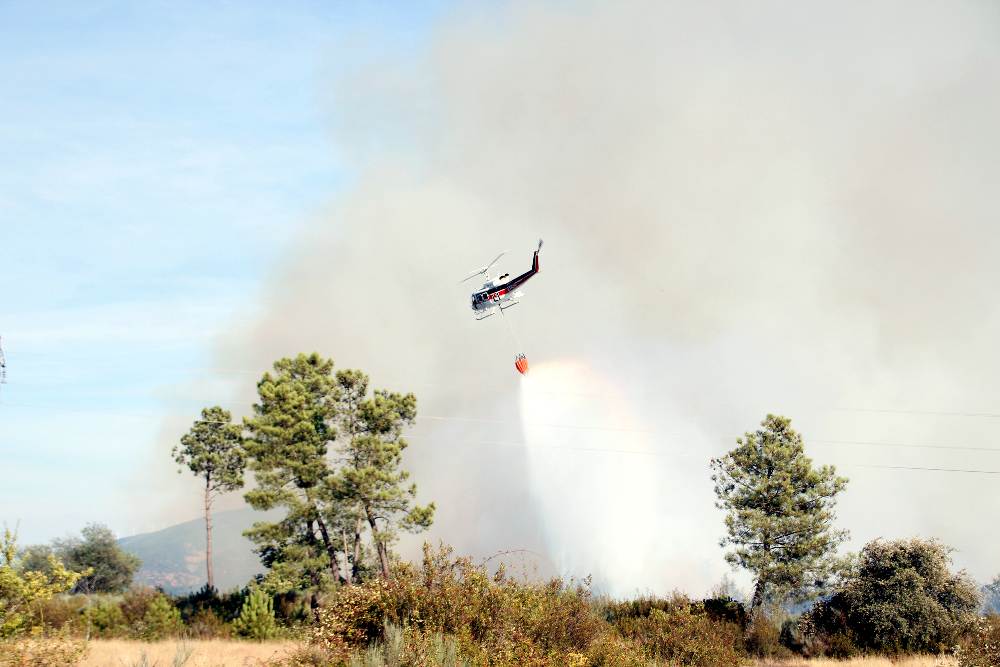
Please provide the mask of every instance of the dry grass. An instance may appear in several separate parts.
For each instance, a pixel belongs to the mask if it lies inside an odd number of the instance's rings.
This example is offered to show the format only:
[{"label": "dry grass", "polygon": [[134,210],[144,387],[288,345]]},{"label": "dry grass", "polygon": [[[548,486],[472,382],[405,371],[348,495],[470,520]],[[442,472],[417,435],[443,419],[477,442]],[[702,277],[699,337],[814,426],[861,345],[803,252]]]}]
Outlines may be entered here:
[{"label": "dry grass", "polygon": [[254,667],[271,658],[285,654],[299,645],[294,642],[256,642],[213,640],[171,640],[151,643],[125,640],[91,640],[86,658],[80,663],[81,667],[131,667],[138,664],[145,653],[149,667],[173,667],[175,657],[184,645],[192,651],[184,667]]},{"label": "dry grass", "polygon": [[[131,667],[139,664],[144,654],[147,658],[149,667],[172,667],[179,649],[185,645],[192,651],[184,667],[258,667],[268,659],[284,655],[300,645],[294,642],[278,641],[260,643],[240,641],[210,640],[198,640],[147,642],[120,640],[93,640],[88,643],[89,650],[80,667]],[[774,661],[757,661],[755,667],[958,667],[953,659],[945,657],[914,657],[895,659],[876,657],[867,657],[842,661],[825,659]]]},{"label": "dry grass", "polygon": [[796,659],[785,661],[760,661],[756,663],[757,667],[957,667],[958,662],[949,657],[936,657],[923,656],[919,657],[905,657],[894,659],[883,657],[864,657],[847,660],[817,659]]}]

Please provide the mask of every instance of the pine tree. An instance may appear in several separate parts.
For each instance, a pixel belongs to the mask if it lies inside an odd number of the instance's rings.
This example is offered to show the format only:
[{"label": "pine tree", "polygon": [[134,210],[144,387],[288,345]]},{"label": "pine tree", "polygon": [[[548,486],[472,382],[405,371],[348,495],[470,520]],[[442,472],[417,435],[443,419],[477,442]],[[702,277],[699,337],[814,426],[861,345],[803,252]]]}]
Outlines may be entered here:
[{"label": "pine tree", "polygon": [[358,566],[360,547],[360,527],[363,522],[368,523],[383,579],[389,577],[389,546],[395,539],[399,529],[416,532],[426,529],[433,522],[434,503],[424,506],[415,506],[416,484],[405,485],[410,474],[400,469],[403,450],[408,446],[401,433],[405,426],[412,425],[416,417],[416,397],[411,393],[403,394],[381,390],[368,397],[368,376],[357,370],[337,372],[337,380],[341,390],[340,417],[341,430],[344,435],[340,443],[341,466],[337,479],[337,497],[354,522],[353,558],[354,568]]},{"label": "pine tree", "polygon": [[814,467],[804,452],[802,437],[792,429],[788,418],[768,414],[758,430],[737,440],[737,447],[724,456],[711,461],[718,508],[726,510],[727,535],[721,542],[722,546],[732,546],[733,550],[726,554],[727,561],[750,571],[756,578],[751,606],[751,615],[770,597],[789,596],[796,599],[807,599],[827,587],[830,578],[842,568],[843,562],[836,557],[836,549],[846,538],[847,532],[832,529],[835,499],[848,481],[837,476],[832,466]]},{"label": "pine tree", "polygon": [[180,612],[163,593],[159,593],[151,600],[144,615],[141,630],[141,638],[154,641],[179,634],[183,627]]},{"label": "pine tree", "polygon": [[248,435],[245,445],[250,467],[254,473],[257,487],[244,495],[254,509],[263,510],[284,506],[287,515],[278,522],[256,522],[245,534],[254,541],[264,564],[273,571],[272,582],[291,588],[320,588],[325,580],[340,581],[337,535],[331,530],[330,521],[339,514],[329,486],[335,473],[327,453],[337,434],[335,425],[339,392],[333,374],[333,362],[315,354],[280,359],[273,364],[274,373],[265,373],[257,385],[258,401],[253,407],[254,416],[244,421]]},{"label": "pine tree", "polygon": [[178,464],[187,466],[193,473],[204,479],[204,505],[206,536],[206,556],[207,584],[210,589],[214,589],[211,532],[211,508],[216,496],[243,487],[245,462],[241,427],[231,423],[231,414],[219,406],[202,409],[200,420],[195,421],[190,431],[181,438],[181,445],[173,449],[173,457]]},{"label": "pine tree", "polygon": [[253,588],[245,599],[238,617],[234,622],[235,629],[240,636],[247,637],[260,642],[274,637],[277,631],[277,627],[273,607],[272,597],[258,588]]},{"label": "pine tree", "polygon": [[416,486],[405,484],[409,473],[400,469],[402,452],[408,446],[401,432],[415,421],[417,399],[412,395],[379,390],[368,394],[369,379],[362,371],[346,370],[333,374],[333,362],[314,354],[279,360],[274,365],[275,374],[266,373],[258,384],[259,401],[254,407],[254,417],[245,421],[248,435],[244,445],[258,486],[245,494],[247,501],[256,509],[286,508],[286,516],[278,522],[258,522],[245,534],[257,544],[257,551],[268,570],[267,585],[272,591],[308,588],[318,590],[327,582],[353,583],[366,572],[364,534],[371,532],[371,549],[376,554],[382,576],[389,577],[390,547],[400,529],[416,532],[430,526],[435,505],[415,506]]}]

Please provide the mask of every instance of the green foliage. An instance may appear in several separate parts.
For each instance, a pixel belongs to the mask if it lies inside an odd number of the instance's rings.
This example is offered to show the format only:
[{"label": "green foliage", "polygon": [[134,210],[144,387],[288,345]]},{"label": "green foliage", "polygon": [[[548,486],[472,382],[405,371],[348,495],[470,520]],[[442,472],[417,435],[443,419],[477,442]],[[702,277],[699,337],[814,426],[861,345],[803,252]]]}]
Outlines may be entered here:
[{"label": "green foliage", "polygon": [[241,636],[260,641],[274,637],[278,630],[275,618],[272,597],[260,589],[254,588],[246,598],[238,618],[233,622],[237,633]]},{"label": "green foliage", "polygon": [[199,639],[211,639],[230,638],[233,633],[232,627],[217,615],[212,608],[201,608],[185,622],[187,636]]},{"label": "green foliage", "polygon": [[938,652],[952,647],[972,625],[980,604],[976,586],[964,572],[950,573],[949,549],[934,540],[911,539],[892,541],[877,540],[865,546],[855,569],[831,598],[816,605],[809,613],[809,619],[818,632],[831,636],[842,633],[861,649],[883,652]]},{"label": "green foliage", "polygon": [[681,595],[675,595],[669,600],[642,599],[610,606],[604,613],[621,636],[640,648],[645,656],[674,665],[734,667],[744,663],[742,629],[737,623],[712,619],[703,603],[694,602]]},{"label": "green foliage", "polygon": [[502,570],[493,578],[466,558],[452,559],[450,550],[444,549],[434,552],[425,546],[423,566],[419,569],[404,565],[389,580],[379,579],[339,589],[328,605],[320,609],[319,621],[312,634],[313,643],[343,660],[355,649],[383,638],[384,624],[416,627],[422,631],[456,636],[465,656],[475,661],[488,655],[493,664],[537,664],[540,658],[554,653],[583,652],[605,627],[589,603],[589,593],[585,587],[569,587],[557,580],[543,584],[518,583],[506,577]]},{"label": "green foliage", "polygon": [[406,665],[415,665],[439,667],[466,667],[472,664],[461,657],[458,644],[454,637],[446,636],[439,633],[429,633],[409,628],[401,628],[394,626],[387,626],[383,633],[383,639],[370,646],[365,652],[351,657],[349,667],[396,667]]},{"label": "green foliage", "polygon": [[86,634],[86,619],[85,614],[90,602],[89,596],[59,594],[47,599],[35,601],[31,606],[29,623],[32,627]]},{"label": "green foliage", "polygon": [[154,599],[162,594],[154,589],[146,587],[130,588],[122,597],[120,607],[125,617],[127,624],[133,628],[140,626],[150,605]]},{"label": "green foliage", "polygon": [[40,545],[30,545],[21,550],[19,554],[19,569],[23,572],[32,571],[47,574],[51,574],[50,558],[54,557],[58,560],[58,556],[54,551],[51,545],[42,544]]},{"label": "green foliage", "polygon": [[985,618],[978,619],[973,629],[964,640],[958,652],[957,656],[960,667],[995,667],[1000,664],[1000,615],[991,615]]},{"label": "green foliage", "polygon": [[416,417],[416,397],[411,393],[406,395],[377,389],[371,398],[367,397],[369,378],[359,370],[338,371],[336,378],[340,392],[339,418],[345,438],[339,452],[343,462],[338,472],[335,493],[348,518],[355,520],[355,527],[363,520],[370,528],[383,578],[389,576],[389,546],[395,539],[398,528],[414,532],[425,530],[433,522],[434,504],[419,506],[413,504],[417,490],[415,484],[406,484],[409,474],[400,468],[402,452],[408,446],[402,435],[403,428],[413,423]]},{"label": "green foliage", "polygon": [[142,563],[137,557],[122,550],[118,544],[114,534],[107,526],[94,523],[82,528],[81,537],[53,541],[53,551],[65,564],[67,568],[82,574],[73,589],[75,593],[91,594],[96,593],[120,593],[129,587],[135,573]]},{"label": "green foliage", "polygon": [[174,598],[175,605],[180,611],[185,624],[190,624],[194,618],[203,612],[209,612],[221,622],[233,621],[238,615],[246,596],[243,591],[233,591],[228,593],[220,594],[213,588],[206,586],[192,593]]},{"label": "green foliage", "polygon": [[188,433],[181,438],[181,444],[172,451],[175,461],[180,465],[187,466],[195,475],[204,479],[204,505],[206,532],[206,552],[207,586],[214,587],[211,546],[211,507],[217,495],[243,487],[245,460],[241,427],[231,423],[231,414],[219,406],[202,409],[201,419],[196,421]]},{"label": "green foliage", "polygon": [[389,549],[399,530],[421,531],[432,523],[434,505],[415,506],[416,485],[406,484],[409,474],[400,469],[401,455],[407,444],[402,437],[403,428],[413,423],[416,413],[415,396],[378,390],[368,396],[368,377],[356,369],[333,373],[333,362],[315,355],[301,355],[276,361],[273,373],[265,373],[257,386],[259,402],[254,405],[254,416],[245,422],[248,436],[244,444],[258,487],[246,493],[247,502],[256,509],[286,508],[286,516],[278,522],[258,522],[247,532],[269,572],[262,586],[273,593],[301,590],[322,591],[335,582],[351,583],[362,579],[368,570],[363,534],[369,533],[382,575],[388,577],[391,559]]},{"label": "green foliage", "polygon": [[150,600],[143,615],[141,625],[137,628],[139,636],[143,639],[153,641],[180,635],[183,629],[180,612],[165,594],[159,593]]},{"label": "green foliage", "polygon": [[791,651],[781,643],[781,629],[774,619],[763,613],[758,613],[751,620],[745,634],[745,643],[747,652],[754,656],[761,658],[778,659],[791,657]]},{"label": "green foliage", "polygon": [[85,608],[83,615],[90,636],[100,638],[109,638],[126,636],[128,632],[128,625],[124,614],[118,602],[112,598],[100,597],[89,606]]},{"label": "green foliage", "polygon": [[231,412],[216,406],[201,410],[201,419],[195,422],[189,432],[182,437],[180,446],[173,447],[172,453],[176,462],[186,467],[197,476],[205,479],[207,489],[213,493],[230,491],[243,487],[245,460],[242,444],[242,428],[238,425],[231,423]]},{"label": "green foliage", "polygon": [[587,583],[569,584],[557,579],[547,582],[519,581],[508,577],[502,568],[493,576],[466,558],[454,558],[448,548],[433,550],[425,545],[423,562],[419,568],[404,564],[394,571],[392,579],[373,579],[358,585],[340,587],[319,612],[319,619],[311,634],[311,649],[286,658],[280,665],[476,665],[558,667],[568,666],[643,667],[654,665],[736,666],[746,664],[740,624],[720,617],[738,616],[738,605],[694,602],[679,595],[667,600],[648,598],[617,603],[591,600]]},{"label": "green foliage", "polygon": [[725,510],[727,535],[720,544],[734,548],[726,554],[727,561],[754,574],[756,582],[751,608],[751,614],[769,599],[808,599],[826,589],[832,577],[843,569],[845,563],[835,556],[836,549],[848,534],[832,529],[836,496],[845,487],[847,480],[836,475],[833,467],[814,468],[811,460],[805,454],[801,435],[792,429],[788,418],[768,415],[758,430],[737,440],[737,447],[724,456],[711,462],[718,508]]},{"label": "green foliage", "polygon": [[31,605],[48,599],[71,588],[80,577],[79,573],[69,571],[50,553],[47,559],[47,572],[32,571],[21,568],[17,558],[16,535],[6,527],[0,543],[0,639],[10,637],[25,629],[29,624]]},{"label": "green foliage", "polygon": [[301,354],[292,359],[286,358],[274,362],[274,374],[266,373],[257,384],[258,402],[253,407],[254,417],[245,421],[248,437],[244,444],[258,487],[244,494],[247,502],[258,511],[284,506],[287,515],[278,523],[259,522],[245,534],[255,543],[263,564],[274,572],[270,585],[273,589],[320,588],[341,578],[337,556],[336,534],[328,523],[339,514],[330,486],[334,471],[328,457],[329,447],[335,438],[338,392],[332,372],[334,363],[318,356]]}]

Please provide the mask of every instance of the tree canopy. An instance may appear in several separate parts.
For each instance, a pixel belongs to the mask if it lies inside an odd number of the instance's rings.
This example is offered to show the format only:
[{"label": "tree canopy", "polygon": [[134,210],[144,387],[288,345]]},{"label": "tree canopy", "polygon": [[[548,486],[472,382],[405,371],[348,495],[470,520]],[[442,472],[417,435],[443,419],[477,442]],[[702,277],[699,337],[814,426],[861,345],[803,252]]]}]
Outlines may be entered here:
[{"label": "tree canopy", "polygon": [[294,357],[281,359],[273,364],[274,373],[266,372],[257,385],[258,401],[253,407],[253,417],[244,420],[247,433],[245,448],[258,487],[245,493],[246,502],[259,511],[284,506],[287,515],[278,522],[257,522],[247,534],[256,544],[263,563],[289,587],[318,587],[326,580],[341,580],[337,546],[328,524],[332,514],[336,515],[330,485],[334,470],[327,455],[335,436],[338,392],[333,374],[333,362],[314,354]]},{"label": "tree canopy", "polygon": [[737,440],[737,447],[722,457],[711,461],[718,507],[726,511],[725,523],[727,534],[720,543],[733,549],[726,554],[727,562],[750,571],[756,578],[751,610],[757,610],[767,598],[807,599],[828,587],[832,575],[842,570],[845,561],[836,557],[836,550],[848,533],[833,528],[835,498],[844,489],[847,479],[837,476],[833,466],[815,467],[805,454],[802,436],[791,428],[790,419],[768,414],[758,429]]},{"label": "tree canopy", "polygon": [[[350,517],[356,519],[355,527],[364,519],[370,529],[383,578],[389,576],[389,546],[396,538],[399,529],[415,532],[426,529],[433,521],[434,503],[424,506],[414,505],[417,489],[415,484],[406,484],[410,474],[400,468],[402,453],[408,444],[402,436],[403,427],[413,424],[416,416],[416,398],[412,393],[404,394],[378,390],[368,399],[368,377],[359,371],[338,371],[337,379],[341,392],[340,421],[344,435],[339,448],[341,463],[336,480],[336,496]],[[351,559],[358,561],[355,553]]]},{"label": "tree canopy", "polygon": [[327,582],[353,582],[368,570],[364,537],[367,532],[382,576],[389,576],[390,547],[399,529],[419,531],[431,524],[434,506],[415,506],[416,486],[406,483],[409,474],[401,469],[401,455],[407,444],[401,433],[416,417],[416,397],[378,389],[369,395],[369,378],[359,370],[343,370],[334,374],[332,361],[314,354],[276,360],[272,372],[265,373],[258,384],[258,401],[253,408],[253,416],[245,420],[247,460],[258,486],[244,495],[255,509],[286,508],[285,518],[275,522],[259,522],[246,534],[256,543],[273,589],[321,587]]},{"label": "tree canopy", "polygon": [[0,544],[0,640],[23,631],[28,621],[28,612],[32,604],[68,590],[80,579],[81,573],[70,571],[51,552],[46,556],[44,570],[23,567],[24,563],[20,561],[16,544],[16,535],[9,529],[5,528]]},{"label": "tree canopy", "polygon": [[189,432],[182,437],[179,446],[175,446],[172,452],[176,463],[187,467],[204,481],[203,495],[206,535],[206,567],[208,588],[214,588],[212,552],[212,534],[211,509],[215,499],[220,494],[240,488],[244,485],[245,457],[243,447],[242,427],[231,422],[231,414],[223,408],[216,406],[201,410],[201,419],[195,421]]},{"label": "tree canopy", "polygon": [[69,570],[84,574],[75,583],[73,593],[120,593],[130,587],[133,577],[141,565],[140,558],[121,549],[113,532],[107,526],[97,523],[91,523],[84,527],[79,538],[75,537],[53,541],[53,551],[56,557],[62,561]]},{"label": "tree canopy", "polygon": [[875,540],[862,549],[857,564],[829,600],[820,603],[809,613],[817,628],[830,634],[841,632],[848,635],[859,648],[884,652],[940,651],[953,646],[963,632],[970,629],[980,605],[980,598],[975,584],[965,572],[951,573],[950,568],[950,550],[935,540],[910,539],[893,541]]}]

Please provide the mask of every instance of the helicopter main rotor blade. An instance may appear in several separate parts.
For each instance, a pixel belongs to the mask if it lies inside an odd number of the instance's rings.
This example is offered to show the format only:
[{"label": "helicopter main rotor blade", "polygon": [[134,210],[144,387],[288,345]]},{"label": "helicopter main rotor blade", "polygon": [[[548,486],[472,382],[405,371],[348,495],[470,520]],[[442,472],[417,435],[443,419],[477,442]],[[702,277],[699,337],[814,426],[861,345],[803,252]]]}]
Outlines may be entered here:
[{"label": "helicopter main rotor blade", "polygon": [[486,272],[487,271],[508,251],[503,251],[492,260],[485,268]]},{"label": "helicopter main rotor blade", "polygon": [[457,283],[461,284],[474,277],[478,275],[481,275],[487,271],[489,267],[485,266],[479,269]]}]

